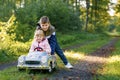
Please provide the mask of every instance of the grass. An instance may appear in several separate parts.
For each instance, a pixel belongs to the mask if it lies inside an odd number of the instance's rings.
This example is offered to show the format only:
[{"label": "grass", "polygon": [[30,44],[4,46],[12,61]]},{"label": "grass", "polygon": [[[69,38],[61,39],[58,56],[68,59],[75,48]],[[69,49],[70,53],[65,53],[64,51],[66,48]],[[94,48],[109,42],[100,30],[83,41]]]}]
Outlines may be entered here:
[{"label": "grass", "polygon": [[75,64],[76,60],[83,59],[86,57],[84,56],[90,54],[104,45],[108,43],[109,40],[111,40],[111,38],[105,38],[101,40],[99,39],[93,42],[83,46],[79,47],[75,49],[71,49],[71,50],[65,52],[65,54],[68,58],[68,60],[74,64]]},{"label": "grass", "polygon": [[[83,38],[82,36],[82,39],[80,41],[83,41],[83,43],[85,39],[85,41],[89,40],[93,40],[93,42],[88,44],[75,49],[70,49],[72,50],[65,51],[65,54],[68,60],[73,64],[75,64],[76,61],[80,59],[84,59],[85,58],[84,56],[88,54],[89,54],[102,46],[108,42],[111,38],[105,37],[100,37],[100,36],[93,38],[94,36],[91,38]],[[0,78],[3,80],[32,80],[33,76],[32,78],[32,74],[28,74],[28,71],[19,72],[16,67],[13,67],[6,69],[2,71],[0,71]],[[48,73],[38,73],[34,75],[34,80],[40,80],[47,77],[48,78],[50,78],[52,75],[58,73],[56,72],[50,74]],[[61,69],[65,69],[64,65],[61,59],[57,56],[57,60],[58,68]],[[61,38],[64,38],[66,41],[65,37],[65,36]],[[69,44],[70,45],[68,42],[67,44],[63,44],[65,45]],[[73,36],[72,34],[71,36]],[[85,35],[83,36],[85,37]],[[70,37],[69,39],[71,39]],[[79,39],[78,41],[79,43]],[[100,80],[102,80],[101,78]]]},{"label": "grass", "polygon": [[63,34],[59,33],[57,35],[57,39],[59,43],[62,47],[63,48],[73,45],[84,43],[91,41],[94,41],[98,39],[101,40],[105,38],[106,36],[102,34],[98,34],[86,33],[81,32],[77,33],[79,32],[75,32],[73,33],[69,34],[71,33],[67,34]]},{"label": "grass", "polygon": [[98,70],[98,74],[101,74],[98,76],[98,80],[120,80],[120,42],[118,41],[115,46],[116,46],[116,49],[107,60],[108,61],[107,64],[106,63],[103,67],[103,70]]},{"label": "grass", "polygon": [[[0,76],[1,80],[32,80],[33,78],[33,76],[32,78],[33,74],[31,74],[27,71],[23,71],[19,72],[16,67],[11,67],[13,68],[9,68],[3,71],[0,71]],[[53,74],[43,73],[45,74],[41,74],[37,75],[37,73],[34,78],[34,80],[38,80],[48,77],[49,77]]]},{"label": "grass", "polygon": [[105,31],[106,35],[116,37],[120,37],[120,32],[115,32],[117,31],[113,32],[106,32]]},{"label": "grass", "polygon": [[106,38],[104,39],[99,39],[95,41],[91,42],[91,43],[81,47],[78,49],[74,49],[75,52],[82,52],[84,54],[89,54],[93,52],[97,49],[98,49],[109,41],[111,38]]}]

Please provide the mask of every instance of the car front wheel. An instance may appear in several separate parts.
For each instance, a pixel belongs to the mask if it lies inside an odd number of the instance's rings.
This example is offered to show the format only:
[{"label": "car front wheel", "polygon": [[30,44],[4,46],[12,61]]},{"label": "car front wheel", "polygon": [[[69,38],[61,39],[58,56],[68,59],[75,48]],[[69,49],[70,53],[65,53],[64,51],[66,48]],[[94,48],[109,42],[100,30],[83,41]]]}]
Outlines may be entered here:
[{"label": "car front wheel", "polygon": [[49,70],[47,70],[51,73],[53,70],[52,66],[52,62],[50,62],[49,66]]}]

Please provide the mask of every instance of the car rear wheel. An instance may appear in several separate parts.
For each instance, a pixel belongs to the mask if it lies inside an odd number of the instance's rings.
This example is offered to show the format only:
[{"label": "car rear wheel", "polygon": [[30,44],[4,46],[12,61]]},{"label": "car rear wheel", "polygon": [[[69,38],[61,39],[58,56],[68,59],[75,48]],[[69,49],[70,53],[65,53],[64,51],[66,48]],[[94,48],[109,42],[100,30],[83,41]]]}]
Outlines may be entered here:
[{"label": "car rear wheel", "polygon": [[58,68],[57,63],[58,62],[54,62],[54,66],[53,69],[56,70]]}]

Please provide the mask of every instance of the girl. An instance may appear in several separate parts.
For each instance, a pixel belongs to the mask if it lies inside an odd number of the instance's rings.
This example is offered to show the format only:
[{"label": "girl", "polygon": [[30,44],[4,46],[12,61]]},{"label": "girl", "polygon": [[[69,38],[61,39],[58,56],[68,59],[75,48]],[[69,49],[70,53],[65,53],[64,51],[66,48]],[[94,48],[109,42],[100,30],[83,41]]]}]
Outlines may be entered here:
[{"label": "girl", "polygon": [[65,65],[66,68],[70,68],[70,69],[74,67],[68,62],[68,61],[63,53],[63,52],[58,43],[56,38],[55,29],[50,23],[49,18],[46,16],[42,16],[44,17],[41,17],[37,25],[38,25],[36,29],[37,30],[42,29],[43,30],[46,37],[47,38],[51,48],[51,55],[54,55],[55,51],[57,54],[62,60]]},{"label": "girl", "polygon": [[43,51],[48,53],[49,55],[51,53],[51,49],[47,39],[46,39],[43,31],[41,30],[36,30],[34,36],[34,40],[33,41],[30,49],[29,52],[38,51]]}]

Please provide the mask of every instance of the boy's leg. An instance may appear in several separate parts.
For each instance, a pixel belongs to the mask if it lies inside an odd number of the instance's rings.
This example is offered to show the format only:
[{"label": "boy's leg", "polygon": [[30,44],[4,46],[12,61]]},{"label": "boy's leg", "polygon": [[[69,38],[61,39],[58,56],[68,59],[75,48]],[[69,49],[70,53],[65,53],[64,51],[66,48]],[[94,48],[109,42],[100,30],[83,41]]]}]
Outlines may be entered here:
[{"label": "boy's leg", "polygon": [[65,65],[69,62],[68,61],[62,50],[56,41],[56,46],[55,51],[56,53],[61,59]]}]

